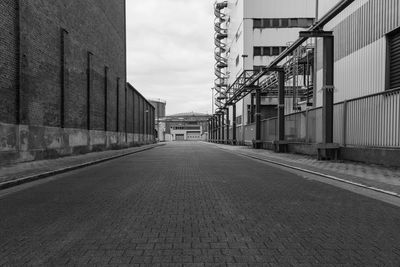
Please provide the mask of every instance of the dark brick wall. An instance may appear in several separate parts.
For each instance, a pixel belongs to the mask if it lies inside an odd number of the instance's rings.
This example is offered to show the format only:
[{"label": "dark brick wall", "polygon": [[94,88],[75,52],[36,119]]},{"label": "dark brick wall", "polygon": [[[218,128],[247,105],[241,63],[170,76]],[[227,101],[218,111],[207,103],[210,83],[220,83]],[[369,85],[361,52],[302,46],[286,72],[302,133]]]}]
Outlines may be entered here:
[{"label": "dark brick wall", "polygon": [[107,95],[107,130],[110,131],[117,131],[117,127],[116,129],[117,123],[117,91],[117,80],[110,70],[109,72],[108,82]]},{"label": "dark brick wall", "polygon": [[[107,110],[107,128],[116,129],[116,84],[116,78],[121,76],[121,84],[125,84],[126,65],[125,58],[125,31],[124,0],[65,0],[43,1],[28,0],[21,2],[21,6],[22,86],[22,123],[34,125],[61,126],[61,101],[62,97],[61,84],[61,54],[65,54],[65,65],[67,78],[64,97],[65,109],[65,127],[72,128],[86,128],[87,94],[87,51],[92,52],[92,86],[90,94],[90,111],[91,129],[100,130],[105,129],[105,87],[104,66],[109,67],[108,77],[109,81],[109,96]],[[120,90],[120,131],[124,129],[124,98],[124,90]],[[63,50],[61,44],[61,31],[62,27],[68,32],[67,37],[68,41]]]},{"label": "dark brick wall", "polygon": [[17,86],[18,62],[18,30],[17,32],[18,26],[17,5],[15,0],[1,0],[0,3],[0,122],[11,123],[16,123],[16,108]]},{"label": "dark brick wall", "polygon": [[2,0],[0,4],[0,38],[0,122],[27,124],[33,126],[46,126],[115,131],[133,133],[152,133],[154,125],[154,109],[146,99],[129,83],[126,87],[125,0],[61,0],[45,1],[31,0],[19,1],[11,0]]},{"label": "dark brick wall", "polygon": [[133,133],[133,112],[133,91],[132,89],[128,87],[127,90],[127,132],[129,133]]},{"label": "dark brick wall", "polygon": [[144,111],[143,113],[144,109],[144,100],[140,98],[139,103],[139,133],[142,134],[144,133]]},{"label": "dark brick wall", "polygon": [[140,101],[139,96],[136,92],[134,95],[134,132],[135,134],[139,134],[140,132]]}]

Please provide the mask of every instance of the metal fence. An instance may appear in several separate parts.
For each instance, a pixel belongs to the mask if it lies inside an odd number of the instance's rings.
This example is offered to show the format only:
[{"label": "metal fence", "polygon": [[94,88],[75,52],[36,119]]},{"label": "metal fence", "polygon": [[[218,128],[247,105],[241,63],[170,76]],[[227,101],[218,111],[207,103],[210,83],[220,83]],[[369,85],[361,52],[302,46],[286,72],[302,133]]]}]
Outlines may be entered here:
[{"label": "metal fence", "polygon": [[[334,142],[344,146],[383,147],[400,148],[400,89],[396,89],[337,103],[334,106]],[[305,111],[285,115],[285,140],[293,142],[314,143],[318,143],[322,142],[322,108],[315,108]],[[262,141],[268,142],[277,140],[277,118],[262,120],[261,130]],[[255,124],[251,124],[244,127],[244,136],[241,132],[241,126],[237,127],[237,139],[248,143],[255,139]]]}]

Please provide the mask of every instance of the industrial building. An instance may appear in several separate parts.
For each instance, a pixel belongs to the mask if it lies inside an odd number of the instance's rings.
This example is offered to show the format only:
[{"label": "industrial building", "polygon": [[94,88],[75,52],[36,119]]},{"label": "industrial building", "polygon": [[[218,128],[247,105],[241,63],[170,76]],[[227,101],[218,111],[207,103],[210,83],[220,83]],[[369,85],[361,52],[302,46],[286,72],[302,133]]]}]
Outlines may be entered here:
[{"label": "industrial building", "polygon": [[167,116],[163,118],[160,118],[160,141],[206,141],[208,137],[208,121],[211,116],[207,114],[198,113],[192,112],[187,113],[181,113]]},{"label": "industrial building", "polygon": [[[271,62],[297,38],[299,31],[312,25],[315,17],[315,0],[302,0],[298,1],[286,0],[282,1],[264,0],[250,1],[241,0],[233,1],[218,2],[215,6],[216,12],[216,61],[215,69],[217,77],[215,84],[217,106],[221,107],[226,97],[225,90],[235,84],[236,79],[243,79],[259,71]],[[244,126],[255,122],[255,116],[254,91],[237,102],[234,121],[235,119],[237,125],[241,126],[239,135],[244,135]],[[261,99],[261,111],[264,119],[276,116],[277,98],[266,94]],[[287,97],[287,110],[293,109],[293,101]],[[229,106],[227,112],[233,114],[232,106]],[[312,84],[308,90],[312,91]]]},{"label": "industrial building", "polygon": [[[226,35],[216,35],[217,40],[227,36],[226,49],[228,59],[226,69],[226,87],[220,90],[217,114],[210,121],[210,125],[213,129],[210,140],[214,141],[252,144],[257,147],[314,155],[327,159],[334,158],[338,155],[344,159],[400,166],[400,77],[399,73],[400,43],[400,3],[396,0],[318,0],[320,1],[278,1],[286,4],[286,13],[295,12],[290,16],[301,18],[313,17],[313,13],[304,14],[301,8],[306,6],[310,12],[314,3],[317,19],[308,29],[296,29],[289,41],[283,36],[275,35],[275,43],[284,40],[288,44],[285,50],[275,48],[277,57],[269,59],[261,60],[255,55],[264,54],[264,48],[259,51],[255,32],[266,23],[277,35],[281,30],[282,25],[289,26],[290,22],[282,22],[278,3],[266,1],[246,1],[238,8],[236,4],[229,1],[216,4],[216,10],[223,14],[225,23],[219,26],[227,29]],[[252,18],[245,11],[252,10],[274,10],[276,21],[253,20],[254,37],[246,37],[243,32],[231,30],[230,24],[235,20],[244,21],[241,17]],[[244,52],[244,58],[238,53],[232,54],[232,39],[228,36],[237,36],[238,41],[241,35],[254,46],[252,55],[251,49]],[[256,66],[259,71],[245,71],[250,65],[241,68],[236,67],[249,61]],[[268,102],[276,108],[266,115],[263,106]],[[246,4],[252,5],[257,3],[258,7],[246,9]],[[240,116],[246,115],[246,107],[249,115],[241,121]],[[267,49],[267,53],[273,54],[272,49]],[[282,43],[276,43],[277,48]]]},{"label": "industrial building", "polygon": [[126,82],[126,41],[125,0],[120,0],[22,1],[6,0],[0,3],[0,125],[0,159],[2,163],[54,157],[153,142],[154,116],[154,108],[139,92]]}]

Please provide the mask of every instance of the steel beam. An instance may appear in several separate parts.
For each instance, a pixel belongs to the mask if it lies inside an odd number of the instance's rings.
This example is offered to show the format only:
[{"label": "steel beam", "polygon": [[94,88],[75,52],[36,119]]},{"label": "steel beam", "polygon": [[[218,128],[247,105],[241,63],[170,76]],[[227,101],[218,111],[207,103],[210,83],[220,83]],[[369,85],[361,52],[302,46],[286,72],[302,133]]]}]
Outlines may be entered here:
[{"label": "steel beam", "polygon": [[[243,97],[249,93],[247,87],[253,87],[258,80],[269,72],[270,72],[272,68],[276,66],[294,51],[308,39],[307,37],[300,37],[290,46],[284,51],[266,67],[259,73],[254,75],[245,82],[241,87],[236,89],[234,94],[231,98],[226,101],[227,104],[232,104],[237,102]],[[308,30],[308,32],[317,32],[324,28],[323,27],[355,1],[356,0],[343,0],[335,6],[323,17],[312,26]]]}]

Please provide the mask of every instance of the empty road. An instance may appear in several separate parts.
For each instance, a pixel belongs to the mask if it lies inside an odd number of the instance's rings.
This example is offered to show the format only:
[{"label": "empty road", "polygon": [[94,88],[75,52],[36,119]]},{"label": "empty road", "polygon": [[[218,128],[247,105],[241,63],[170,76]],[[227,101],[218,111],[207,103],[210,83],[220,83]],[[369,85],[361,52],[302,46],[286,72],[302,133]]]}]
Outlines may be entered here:
[{"label": "empty road", "polygon": [[33,265],[38,266],[86,265],[193,266],[317,266],[323,265],[400,266],[400,208],[395,206],[320,182],[303,178],[290,172],[250,159],[221,150],[210,144],[198,143],[172,143],[154,149],[60,175],[45,182],[37,183],[8,194],[0,193],[0,265],[17,266]]}]

